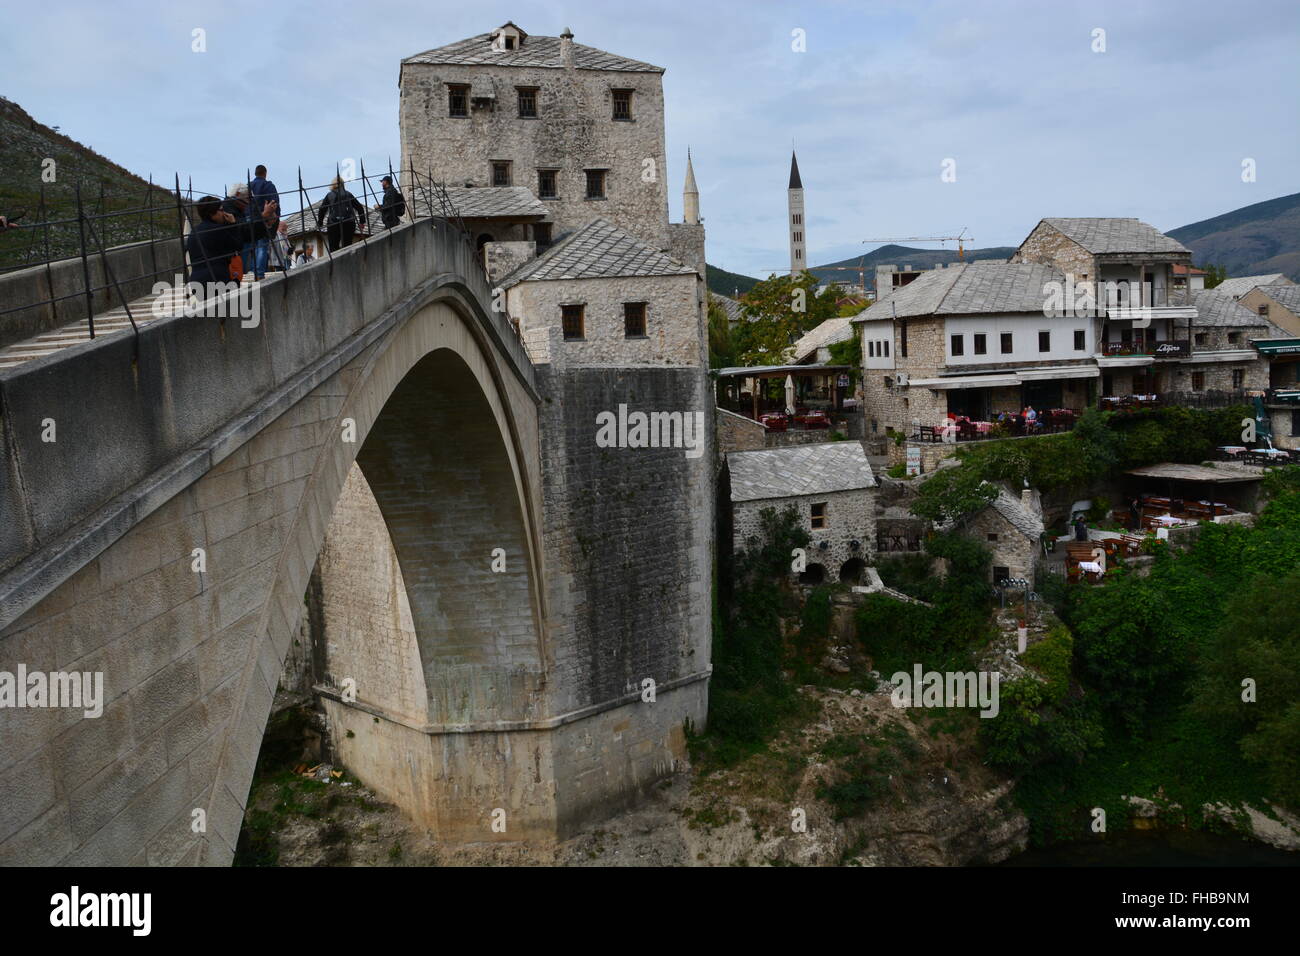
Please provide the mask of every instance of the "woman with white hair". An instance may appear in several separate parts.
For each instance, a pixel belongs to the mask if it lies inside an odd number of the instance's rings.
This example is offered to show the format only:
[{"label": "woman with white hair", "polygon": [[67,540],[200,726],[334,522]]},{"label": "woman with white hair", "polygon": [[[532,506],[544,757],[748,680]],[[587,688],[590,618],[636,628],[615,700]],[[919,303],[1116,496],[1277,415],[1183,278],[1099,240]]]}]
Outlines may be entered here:
[{"label": "woman with white hair", "polygon": [[353,195],[347,190],[341,177],[335,177],[330,191],[317,209],[317,230],[321,228],[322,218],[327,224],[327,241],[331,252],[350,245],[355,234],[358,221],[365,223],[365,210]]}]

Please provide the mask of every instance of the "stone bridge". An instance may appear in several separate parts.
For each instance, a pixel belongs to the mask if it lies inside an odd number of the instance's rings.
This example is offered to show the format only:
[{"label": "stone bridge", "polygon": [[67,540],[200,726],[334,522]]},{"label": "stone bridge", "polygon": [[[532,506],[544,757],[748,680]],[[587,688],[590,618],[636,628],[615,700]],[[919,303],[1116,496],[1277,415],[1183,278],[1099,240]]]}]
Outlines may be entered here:
[{"label": "stone bridge", "polygon": [[[6,706],[0,682],[0,864],[228,864],[233,856],[268,716],[291,648],[309,638],[305,618],[330,613],[329,637],[314,648],[316,683],[338,755],[362,779],[449,841],[555,837],[633,797],[684,757],[682,723],[704,720],[708,652],[707,605],[701,637],[656,672],[661,703],[648,715],[635,680],[640,664],[581,660],[580,648],[556,643],[557,620],[573,613],[572,567],[547,587],[540,379],[505,316],[491,309],[491,291],[468,242],[443,221],[425,218],[261,284],[257,322],[177,315],[0,368],[0,680],[30,674],[103,674],[102,714],[90,718],[77,708]],[[694,570],[693,596],[707,595],[707,562]]]}]

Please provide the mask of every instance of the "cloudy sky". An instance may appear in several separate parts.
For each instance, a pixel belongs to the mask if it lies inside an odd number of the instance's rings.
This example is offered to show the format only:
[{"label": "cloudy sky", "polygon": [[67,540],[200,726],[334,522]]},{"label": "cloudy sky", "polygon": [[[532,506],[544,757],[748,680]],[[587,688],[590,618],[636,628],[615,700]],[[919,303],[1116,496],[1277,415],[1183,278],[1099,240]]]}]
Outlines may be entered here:
[{"label": "cloudy sky", "polygon": [[[169,181],[175,169],[212,192],[264,161],[283,189],[301,164],[307,182],[323,182],[344,158],[364,159],[368,172],[398,162],[397,79],[400,58],[514,21],[529,33],[555,35],[569,25],[577,41],[663,66],[672,215],[681,218],[680,185],[688,144],[694,154],[711,264],[750,274],[766,274],[788,261],[784,222],[790,146],[796,144],[807,194],[809,261],[819,264],[871,250],[874,237],[951,235],[965,226],[978,246],[1015,245],[1044,216],[1137,216],[1165,230],[1300,190],[1300,6],[1295,0],[1018,2],[988,0],[771,2],[764,0],[450,3],[434,0],[351,3],[51,2],[9,9],[0,36],[1,92],[44,121],[138,173]],[[191,51],[194,29],[206,30],[207,52]],[[1253,159],[1257,181],[1242,182],[1242,162]],[[954,160],[955,182],[942,181],[945,160]],[[802,31],[806,51],[797,53],[795,31]]]}]

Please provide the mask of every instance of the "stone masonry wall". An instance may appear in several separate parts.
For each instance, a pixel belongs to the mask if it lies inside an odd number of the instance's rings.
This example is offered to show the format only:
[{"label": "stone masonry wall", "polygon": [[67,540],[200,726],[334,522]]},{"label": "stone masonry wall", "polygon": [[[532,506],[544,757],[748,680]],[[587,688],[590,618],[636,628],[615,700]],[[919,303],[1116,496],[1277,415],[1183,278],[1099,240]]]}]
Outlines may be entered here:
[{"label": "stone masonry wall", "polygon": [[[808,565],[819,564],[824,567],[827,581],[838,581],[841,565],[855,557],[867,564],[873,564],[876,545],[876,491],[870,488],[856,490],[733,503],[733,549],[737,553],[749,547],[749,539],[761,533],[761,512],[769,507],[781,512],[790,507],[795,508],[802,526],[809,534],[811,539],[807,549]],[[813,503],[826,503],[827,528],[814,530],[811,525],[811,507]],[[853,540],[859,543],[858,549],[851,548]]]},{"label": "stone masonry wall", "polygon": [[[508,289],[506,301],[509,314],[519,320],[534,363],[548,362],[558,367],[601,366],[699,365],[700,357],[700,331],[702,323],[700,281],[694,273],[674,276],[523,282]],[[561,305],[585,304],[583,340],[563,340],[561,333]],[[637,338],[625,336],[624,303],[646,302],[646,336]]]},{"label": "stone masonry wall", "polygon": [[[401,90],[400,118],[402,163],[453,185],[490,185],[493,160],[512,162],[512,183],[538,193],[538,169],[557,169],[558,198],[543,200],[552,208],[556,239],[596,217],[606,218],[659,249],[668,248],[666,171],[661,73],[650,72],[625,73],[576,69],[427,64],[403,64],[399,82]],[[468,118],[449,117],[447,84],[492,85],[496,96],[495,110],[471,109]],[[612,89],[633,89],[632,121],[612,120]],[[586,168],[608,168],[605,199],[586,200]],[[537,118],[518,117],[516,86],[537,86]]]}]

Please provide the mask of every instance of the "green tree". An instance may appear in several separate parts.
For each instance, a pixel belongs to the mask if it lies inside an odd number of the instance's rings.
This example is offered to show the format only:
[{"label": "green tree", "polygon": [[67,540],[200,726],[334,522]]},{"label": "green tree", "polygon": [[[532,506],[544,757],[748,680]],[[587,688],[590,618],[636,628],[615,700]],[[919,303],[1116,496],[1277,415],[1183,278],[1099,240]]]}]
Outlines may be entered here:
[{"label": "green tree", "polygon": [[1205,266],[1195,268],[1203,268],[1206,272],[1204,283],[1204,289],[1212,289],[1218,286],[1228,277],[1226,267],[1220,265],[1210,264]]},{"label": "green tree", "polygon": [[818,280],[812,273],[804,272],[797,276],[773,275],[757,284],[746,296],[744,306],[745,316],[752,321],[744,323],[745,332],[739,357],[742,365],[783,365],[788,348],[800,337],[826,320],[837,316],[838,288],[831,285],[820,293],[816,291]]},{"label": "green tree", "polygon": [[737,356],[735,338],[732,331],[729,317],[722,305],[713,295],[708,294],[708,338],[711,368],[734,367],[737,363]]},{"label": "green tree", "polygon": [[997,488],[985,480],[979,467],[962,466],[940,470],[922,484],[916,498],[911,507],[912,513],[937,523],[960,521],[978,512],[997,496]]}]

